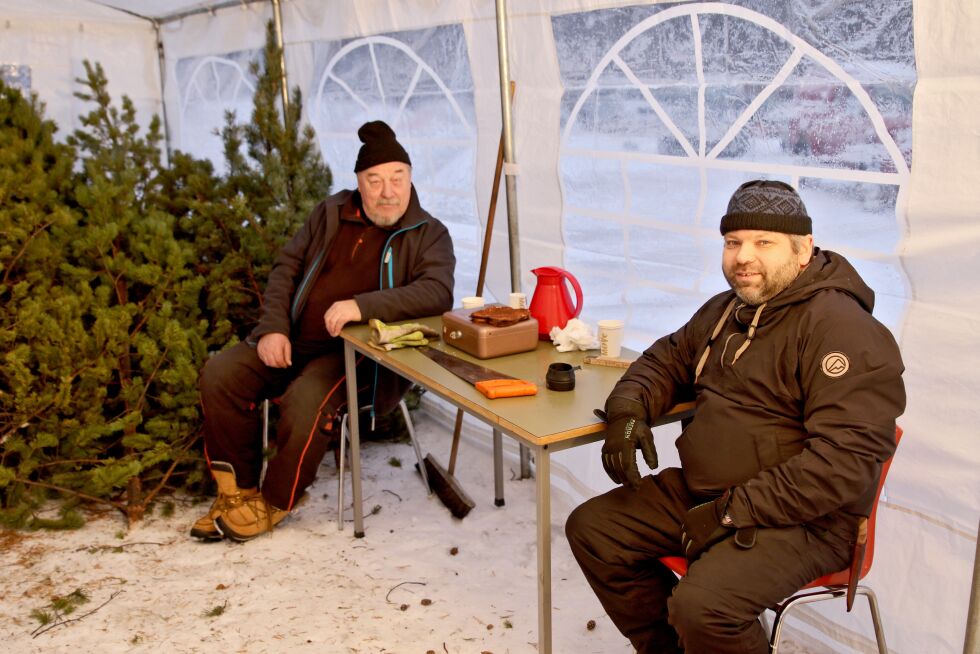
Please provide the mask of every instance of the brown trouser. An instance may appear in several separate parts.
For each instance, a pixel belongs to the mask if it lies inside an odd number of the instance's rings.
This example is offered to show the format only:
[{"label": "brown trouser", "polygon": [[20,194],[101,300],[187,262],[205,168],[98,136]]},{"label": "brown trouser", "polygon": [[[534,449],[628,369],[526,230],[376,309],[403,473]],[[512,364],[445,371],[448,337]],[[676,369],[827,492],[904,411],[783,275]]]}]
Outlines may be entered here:
[{"label": "brown trouser", "polygon": [[[258,486],[263,461],[260,404],[266,398],[279,398],[279,415],[275,435],[276,454],[269,462],[262,488],[263,497],[276,508],[289,510],[315,478],[317,470],[331,442],[339,436],[340,428],[338,412],[347,406],[347,394],[342,350],[313,356],[293,351],[293,366],[283,369],[268,367],[260,361],[255,348],[243,342],[210,358],[202,370],[200,381],[201,399],[204,411],[205,454],[209,461],[224,461],[233,465],[239,487],[246,488]],[[364,361],[357,364],[361,392],[359,405],[370,403],[371,397],[364,390],[371,388],[374,362]]]},{"label": "brown trouser", "polygon": [[680,555],[680,530],[687,510],[704,499],[691,496],[679,468],[669,468],[654,476],[644,477],[638,491],[622,486],[587,501],[572,511],[565,528],[571,550],[610,618],[640,654],[666,654],[683,651],[687,654],[766,654],[770,649],[758,616],[814,579],[848,566],[850,529],[818,531],[801,526],[759,529],[754,547],[742,550],[731,537],[714,545],[689,567],[688,574],[680,580],[657,560],[660,556]]}]

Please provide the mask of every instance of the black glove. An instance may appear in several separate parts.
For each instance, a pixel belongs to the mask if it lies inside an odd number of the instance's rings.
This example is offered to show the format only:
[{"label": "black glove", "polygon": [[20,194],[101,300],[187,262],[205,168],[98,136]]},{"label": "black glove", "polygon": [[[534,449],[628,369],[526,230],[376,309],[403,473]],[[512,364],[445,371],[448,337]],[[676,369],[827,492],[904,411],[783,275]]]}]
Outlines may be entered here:
[{"label": "black glove", "polygon": [[605,440],[602,449],[602,459],[603,467],[607,474],[615,483],[628,485],[634,489],[638,488],[640,477],[635,454],[636,449],[640,449],[648,466],[653,470],[659,465],[651,431],[645,420],[646,411],[640,402],[618,396],[607,399],[605,414],[597,410],[596,414],[607,420]]},{"label": "black glove", "polygon": [[713,501],[700,504],[688,510],[681,528],[681,543],[682,549],[688,561],[693,562],[705,551],[714,544],[724,539],[734,532],[734,525],[726,525],[722,524],[731,496],[731,490],[728,490],[720,497]]}]

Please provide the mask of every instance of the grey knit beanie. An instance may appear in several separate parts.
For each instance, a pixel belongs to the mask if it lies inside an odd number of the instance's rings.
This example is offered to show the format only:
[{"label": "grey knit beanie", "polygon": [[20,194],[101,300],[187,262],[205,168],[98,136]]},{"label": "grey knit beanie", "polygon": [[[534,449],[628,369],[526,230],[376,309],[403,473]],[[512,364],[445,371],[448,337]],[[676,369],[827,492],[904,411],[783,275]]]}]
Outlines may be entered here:
[{"label": "grey knit beanie", "polygon": [[727,212],[721,219],[720,228],[722,235],[735,230],[759,230],[801,235],[812,234],[812,221],[801,198],[793,188],[784,182],[767,180],[754,180],[743,184],[736,190],[729,202]]},{"label": "grey knit beanie", "polygon": [[389,125],[380,120],[365,123],[358,129],[358,135],[363,144],[359,151],[354,170],[355,173],[383,163],[394,162],[400,162],[411,165],[411,161],[407,152],[397,140],[394,132]]}]

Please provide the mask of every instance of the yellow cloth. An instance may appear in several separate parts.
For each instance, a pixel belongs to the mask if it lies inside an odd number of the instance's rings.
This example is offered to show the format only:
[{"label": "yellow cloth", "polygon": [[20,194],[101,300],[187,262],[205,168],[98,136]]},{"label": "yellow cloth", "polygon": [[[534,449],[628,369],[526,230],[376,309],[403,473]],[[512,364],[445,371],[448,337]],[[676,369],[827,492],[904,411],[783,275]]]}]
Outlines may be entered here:
[{"label": "yellow cloth", "polygon": [[388,325],[377,319],[370,319],[368,323],[371,330],[371,335],[369,339],[369,345],[378,349],[387,351],[407,347],[420,347],[428,344],[431,337],[438,337],[438,332],[420,323],[405,323],[398,325]]}]

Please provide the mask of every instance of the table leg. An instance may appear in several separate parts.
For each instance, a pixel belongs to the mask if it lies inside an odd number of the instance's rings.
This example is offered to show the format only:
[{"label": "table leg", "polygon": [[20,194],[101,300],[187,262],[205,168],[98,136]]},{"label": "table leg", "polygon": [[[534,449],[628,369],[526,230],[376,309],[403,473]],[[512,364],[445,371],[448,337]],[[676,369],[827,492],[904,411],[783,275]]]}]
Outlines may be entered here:
[{"label": "table leg", "polygon": [[546,446],[538,449],[535,462],[536,491],[537,495],[536,510],[537,538],[538,590],[538,610],[539,636],[538,653],[543,654],[551,654],[552,644],[551,546],[550,501],[550,455]]},{"label": "table leg", "polygon": [[493,459],[494,475],[495,497],[495,506],[500,507],[505,505],[503,471],[502,434],[499,430],[493,428]]},{"label": "table leg", "polygon": [[349,342],[345,341],[344,348],[344,354],[346,381],[348,398],[348,409],[350,445],[350,466],[354,523],[354,536],[361,539],[364,535],[362,504],[361,470],[360,459],[359,428],[359,410],[357,402],[357,390],[355,349]]}]

